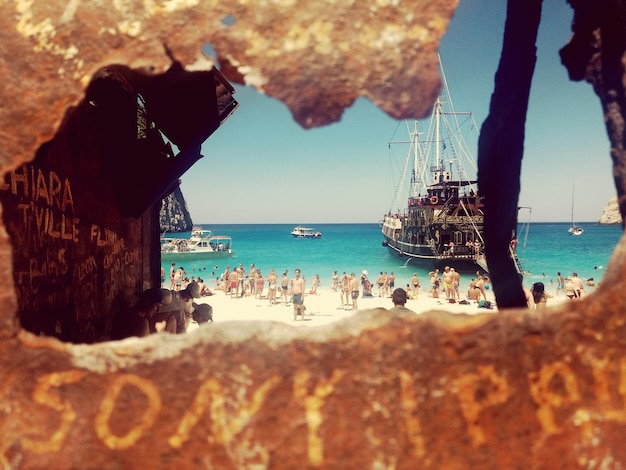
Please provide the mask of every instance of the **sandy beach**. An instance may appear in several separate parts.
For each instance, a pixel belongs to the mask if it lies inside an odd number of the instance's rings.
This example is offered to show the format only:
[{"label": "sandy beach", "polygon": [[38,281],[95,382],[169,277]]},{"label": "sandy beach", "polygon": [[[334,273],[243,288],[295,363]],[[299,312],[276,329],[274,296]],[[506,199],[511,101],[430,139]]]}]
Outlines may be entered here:
[{"label": "sandy beach", "polygon": [[[278,304],[270,305],[266,297],[266,290],[262,299],[256,299],[252,296],[240,298],[232,297],[221,292],[197,299],[195,303],[209,303],[213,308],[213,316],[214,322],[238,321],[256,321],[260,320],[277,321],[301,327],[314,327],[324,325],[356,315],[361,311],[382,307],[388,309],[393,307],[391,299],[387,297],[375,297],[358,298],[358,311],[341,306],[340,294],[329,289],[319,289],[317,295],[306,293],[304,301],[306,310],[304,322],[299,315],[298,320],[293,319],[293,304]],[[409,299],[405,305],[417,314],[432,311],[442,310],[450,313],[467,314],[498,313],[493,294],[490,289],[487,293],[487,299],[495,305],[492,309],[481,308],[475,303],[464,304],[447,302],[442,292],[440,298],[432,298],[428,292],[420,292],[416,299]],[[549,299],[548,306],[554,306],[565,301],[565,296],[561,294]],[[189,332],[198,327],[194,322],[189,326]]]}]

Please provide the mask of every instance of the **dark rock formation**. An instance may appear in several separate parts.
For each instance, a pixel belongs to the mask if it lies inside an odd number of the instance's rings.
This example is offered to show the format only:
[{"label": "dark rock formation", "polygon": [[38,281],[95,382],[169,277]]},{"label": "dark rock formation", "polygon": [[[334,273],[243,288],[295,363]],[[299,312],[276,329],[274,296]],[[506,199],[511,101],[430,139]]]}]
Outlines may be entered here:
[{"label": "dark rock formation", "polygon": [[186,205],[185,200],[179,185],[177,186],[172,193],[162,200],[159,216],[160,229],[161,233],[166,232],[186,232],[192,230],[193,224],[191,217]]}]

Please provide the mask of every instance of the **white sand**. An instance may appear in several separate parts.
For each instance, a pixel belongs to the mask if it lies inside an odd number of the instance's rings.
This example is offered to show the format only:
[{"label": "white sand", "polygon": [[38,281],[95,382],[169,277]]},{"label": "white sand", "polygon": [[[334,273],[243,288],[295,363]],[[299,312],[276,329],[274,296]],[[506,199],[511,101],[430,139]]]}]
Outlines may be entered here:
[{"label": "white sand", "polygon": [[[340,294],[329,289],[319,289],[317,295],[306,294],[304,301],[306,308],[305,321],[302,321],[300,315],[294,322],[293,313],[293,306],[290,302],[287,306],[283,303],[274,305],[270,305],[266,297],[267,293],[267,288],[262,299],[255,299],[254,297],[232,298],[222,292],[218,292],[214,295],[195,300],[198,303],[209,303],[213,308],[213,316],[214,322],[259,320],[280,321],[297,326],[315,327],[331,323],[335,321],[347,318],[361,311],[380,307],[389,309],[393,307],[391,299],[381,297],[359,298],[356,312],[347,307],[340,307]],[[419,314],[429,311],[444,310],[451,313],[477,314],[484,313],[497,313],[497,308],[490,309],[480,308],[476,303],[464,304],[446,302],[444,292],[439,299],[432,298],[429,293],[420,291],[416,299],[411,299],[407,301],[406,307]],[[566,297],[562,295],[549,299],[548,305],[553,306],[564,301]],[[493,294],[490,289],[487,293],[487,299],[496,304]],[[189,330],[197,328],[197,324],[191,323]],[[465,298],[462,293],[461,299]]]}]

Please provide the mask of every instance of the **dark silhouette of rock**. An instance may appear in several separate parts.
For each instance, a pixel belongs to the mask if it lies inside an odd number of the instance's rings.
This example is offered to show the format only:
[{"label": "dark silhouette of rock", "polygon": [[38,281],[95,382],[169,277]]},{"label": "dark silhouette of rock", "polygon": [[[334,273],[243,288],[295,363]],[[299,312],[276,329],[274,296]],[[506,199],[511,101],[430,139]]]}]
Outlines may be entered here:
[{"label": "dark silhouette of rock", "polygon": [[191,231],[193,226],[193,222],[189,212],[180,186],[177,186],[174,191],[162,200],[161,207],[159,214],[160,233],[167,232],[184,232]]}]

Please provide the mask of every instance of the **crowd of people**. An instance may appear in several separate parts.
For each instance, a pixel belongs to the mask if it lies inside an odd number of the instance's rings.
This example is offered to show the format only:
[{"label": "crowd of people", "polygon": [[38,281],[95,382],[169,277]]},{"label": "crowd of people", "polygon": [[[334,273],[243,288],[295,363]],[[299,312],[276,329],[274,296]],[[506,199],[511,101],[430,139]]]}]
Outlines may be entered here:
[{"label": "crowd of people", "polygon": [[[247,271],[240,262],[233,270],[229,264],[221,274],[216,274],[219,266],[214,266],[210,274],[214,279],[213,289],[208,286],[201,275],[189,276],[182,267],[173,262],[170,267],[169,284],[161,269],[161,288],[148,289],[138,296],[138,300],[130,309],[113,318],[110,339],[121,339],[131,336],[144,336],[161,331],[177,334],[186,333],[191,321],[199,324],[213,321],[213,308],[207,303],[196,303],[195,300],[221,292],[233,298],[251,297],[267,300],[270,305],[293,305],[293,319],[304,319],[306,308],[304,301],[305,295],[318,295],[322,282],[318,273],[313,276],[308,292],[301,270],[296,268],[291,278],[285,269],[280,277],[272,267],[265,276],[262,269],[251,264]],[[396,287],[397,279],[395,274],[380,271],[374,283],[370,281],[368,271],[364,270],[359,274],[333,271],[330,280],[330,291],[339,293],[341,309],[351,311],[359,310],[358,299],[376,296],[390,298],[393,305],[391,311],[412,311],[405,307],[407,300],[416,300],[419,294],[424,292],[418,275],[415,271],[405,287]],[[487,294],[490,287],[490,278],[479,271],[470,279],[467,290],[461,290],[461,277],[454,267],[446,266],[442,272],[436,269],[428,273],[429,279],[428,296],[444,302],[466,304],[473,303],[490,305]],[[585,298],[585,283],[576,272],[566,277],[557,272],[555,296],[564,295],[569,302]],[[519,276],[529,309],[544,309],[553,296],[546,288],[545,282],[535,282],[528,289],[523,283],[525,278]],[[593,278],[586,279],[587,286],[594,286]],[[554,282],[550,279],[547,283],[552,287]]]}]

